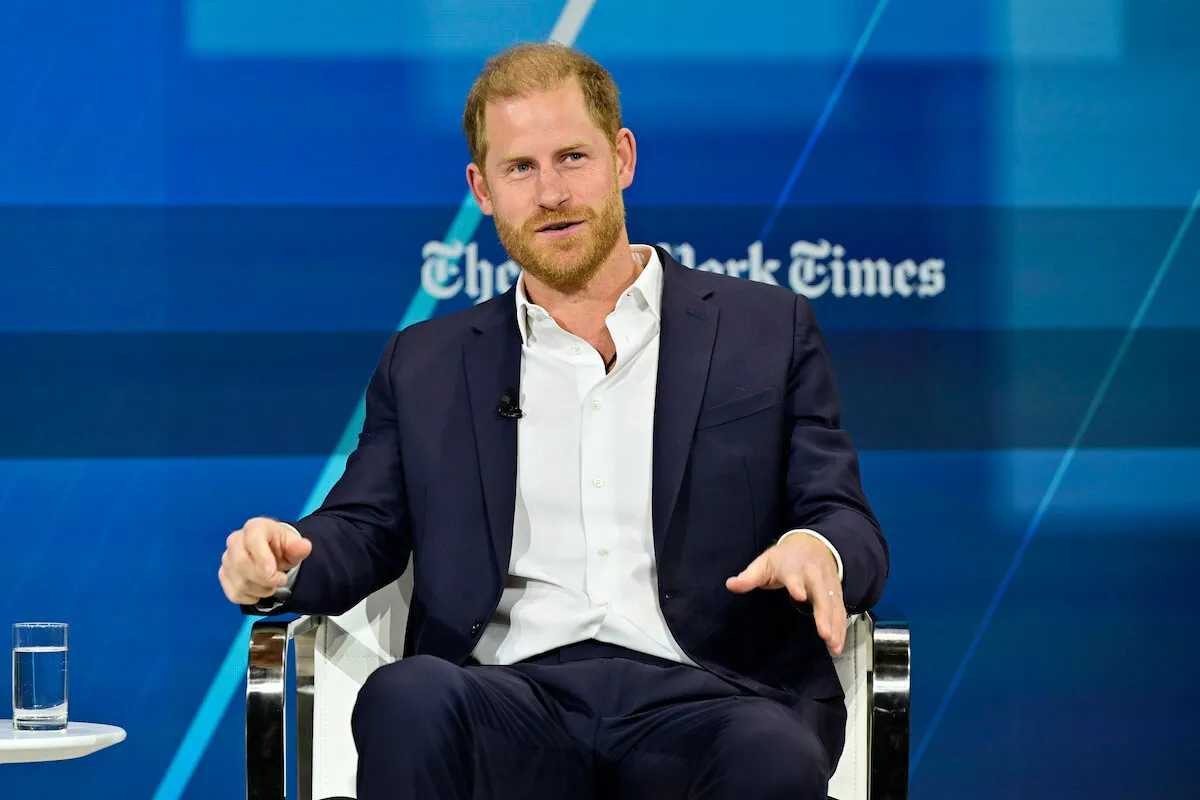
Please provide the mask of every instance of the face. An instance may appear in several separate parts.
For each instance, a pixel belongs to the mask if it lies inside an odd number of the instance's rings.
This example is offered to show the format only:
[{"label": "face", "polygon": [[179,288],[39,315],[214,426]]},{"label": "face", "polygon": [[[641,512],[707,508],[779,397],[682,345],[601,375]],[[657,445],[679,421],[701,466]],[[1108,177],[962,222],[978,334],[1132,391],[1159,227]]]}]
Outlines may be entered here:
[{"label": "face", "polygon": [[589,118],[582,94],[573,80],[552,91],[488,105],[485,117],[487,142],[486,173],[473,163],[468,168],[468,181],[483,213],[494,216],[499,237],[507,253],[530,277],[559,292],[573,292],[585,287],[624,238],[625,223],[622,190],[632,183],[635,154],[633,135],[625,128],[619,132],[614,146]]}]

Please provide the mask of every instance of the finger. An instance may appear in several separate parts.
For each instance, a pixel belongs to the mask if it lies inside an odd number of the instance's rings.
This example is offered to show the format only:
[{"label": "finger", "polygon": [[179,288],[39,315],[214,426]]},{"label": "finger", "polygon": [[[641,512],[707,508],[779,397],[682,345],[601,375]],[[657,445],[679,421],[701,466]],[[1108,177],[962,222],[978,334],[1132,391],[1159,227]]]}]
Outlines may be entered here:
[{"label": "finger", "polygon": [[739,575],[727,579],[726,585],[728,589],[737,593],[743,593],[765,585],[769,575],[768,556],[764,553],[751,562]]},{"label": "finger", "polygon": [[[814,614],[817,619],[818,632],[834,655],[840,654],[844,645],[846,624],[844,606],[839,589],[835,589],[829,583],[822,583],[820,588],[814,594]],[[819,603],[816,598],[820,598]]]},{"label": "finger", "polygon": [[277,561],[274,550],[278,545],[278,528],[276,524],[265,524],[265,521],[253,521],[247,523],[245,530],[245,542],[249,555],[264,577],[273,582],[277,569]]},{"label": "finger", "polygon": [[839,596],[837,604],[842,608],[841,612],[834,621],[834,629],[836,636],[836,643],[834,649],[834,655],[840,655],[844,649],[845,645],[847,630],[847,621],[843,603]]},{"label": "finger", "polygon": [[252,595],[257,599],[273,595],[278,590],[279,582],[274,579],[263,579],[255,569],[248,573],[233,575],[233,584],[236,591]]},{"label": "finger", "polygon": [[260,568],[254,565],[247,549],[244,529],[231,533],[227,539],[227,548],[222,555],[221,568],[218,574],[227,597],[233,602],[242,603],[253,603],[262,598],[273,594],[282,583],[286,582],[286,577],[280,574],[280,580],[273,583],[271,579],[262,576]]},{"label": "finger", "polygon": [[825,582],[811,579],[807,582],[812,586],[811,599],[816,627],[819,635],[829,646],[833,647],[833,625],[832,602],[833,598],[830,594],[831,590]]},{"label": "finger", "polygon": [[260,599],[247,592],[239,591],[235,586],[224,565],[218,572],[218,578],[224,593],[231,602],[240,605],[254,605]]},{"label": "finger", "polygon": [[792,598],[798,602],[805,602],[808,598],[808,593],[805,588],[804,581],[801,575],[797,574],[792,574],[785,577],[783,582]]},{"label": "finger", "polygon": [[235,589],[239,591],[257,591],[262,596],[273,594],[280,584],[279,577],[287,578],[281,573],[275,573],[271,576],[263,575],[261,567],[255,563],[247,549],[243,548],[241,550],[227,551],[227,573]]},{"label": "finger", "polygon": [[832,655],[840,655],[844,647],[846,631],[846,622],[844,604],[839,591],[833,590],[835,594],[829,598],[827,618],[827,623],[830,633],[830,637],[826,640]]}]

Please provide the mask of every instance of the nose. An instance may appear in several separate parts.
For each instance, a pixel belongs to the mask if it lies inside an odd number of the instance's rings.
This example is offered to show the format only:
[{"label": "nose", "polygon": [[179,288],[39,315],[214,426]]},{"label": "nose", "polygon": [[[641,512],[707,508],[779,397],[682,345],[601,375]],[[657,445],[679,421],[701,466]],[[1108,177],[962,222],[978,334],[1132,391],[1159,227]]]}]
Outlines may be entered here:
[{"label": "nose", "polygon": [[564,179],[556,169],[540,170],[537,180],[536,199],[539,205],[548,209],[554,209],[566,203],[570,195]]}]

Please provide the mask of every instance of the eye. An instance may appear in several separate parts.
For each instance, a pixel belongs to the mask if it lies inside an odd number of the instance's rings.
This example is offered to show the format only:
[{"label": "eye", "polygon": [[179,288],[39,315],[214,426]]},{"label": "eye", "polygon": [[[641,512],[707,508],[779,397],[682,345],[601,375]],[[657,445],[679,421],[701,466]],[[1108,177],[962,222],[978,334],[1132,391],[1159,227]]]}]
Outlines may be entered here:
[{"label": "eye", "polygon": [[524,170],[531,169],[531,165],[527,163],[518,163],[511,168],[515,172],[520,173]]},{"label": "eye", "polygon": [[566,155],[568,160],[573,161],[578,161],[584,159],[584,154],[580,152],[572,152]]}]

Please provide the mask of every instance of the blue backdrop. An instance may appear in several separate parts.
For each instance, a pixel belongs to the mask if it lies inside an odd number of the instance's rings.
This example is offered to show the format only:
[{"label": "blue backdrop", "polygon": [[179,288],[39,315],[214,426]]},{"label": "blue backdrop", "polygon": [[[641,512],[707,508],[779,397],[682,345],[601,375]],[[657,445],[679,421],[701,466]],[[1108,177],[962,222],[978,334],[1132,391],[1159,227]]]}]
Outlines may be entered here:
[{"label": "blue backdrop", "polygon": [[490,224],[465,202],[461,102],[484,57],[520,39],[546,39],[562,13],[583,20],[575,43],[608,65],[621,87],[627,123],[639,138],[639,171],[627,198],[632,239],[667,244],[689,265],[782,284],[812,297],[829,340],[869,493],[892,545],[893,571],[886,598],[911,620],[914,641],[913,798],[1193,797],[1198,775],[1190,667],[1200,656],[1187,627],[1197,596],[1200,424],[1194,410],[1200,342],[1200,222],[1200,6],[1191,0],[656,0],[335,0],[126,0],[120,4],[10,0],[0,8],[0,523],[0,623],[51,618],[72,623],[71,716],[126,727],[127,742],[79,761],[2,768],[0,797],[199,799],[238,796],[243,778],[244,623],[215,580],[225,536],[252,515],[293,516],[318,499],[341,464],[364,384],[387,337],[398,325],[467,306],[504,289],[514,277]]}]

